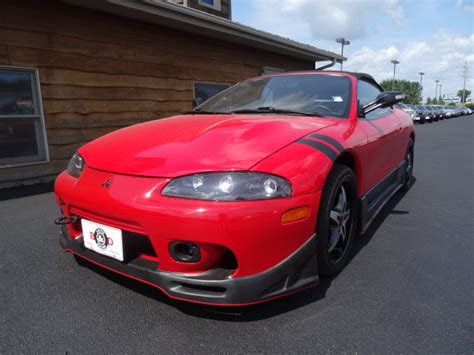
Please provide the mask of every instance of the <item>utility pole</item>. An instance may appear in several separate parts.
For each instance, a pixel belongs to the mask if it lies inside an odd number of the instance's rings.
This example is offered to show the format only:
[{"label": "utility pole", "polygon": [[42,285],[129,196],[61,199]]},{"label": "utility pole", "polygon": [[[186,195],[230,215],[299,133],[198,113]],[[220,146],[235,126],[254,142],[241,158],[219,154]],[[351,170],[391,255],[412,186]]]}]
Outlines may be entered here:
[{"label": "utility pole", "polygon": [[439,80],[435,80],[436,84],[435,97],[437,101],[437,99],[438,86]]},{"label": "utility pole", "polygon": [[400,63],[398,60],[394,59],[395,60],[391,60],[391,62],[394,66],[393,72],[392,87],[392,92],[394,89],[395,76],[396,70],[396,65]]},{"label": "utility pole", "polygon": [[439,84],[439,98],[440,96],[442,100],[442,84]]},{"label": "utility pole", "polygon": [[468,67],[467,65],[467,61],[465,61],[465,63],[463,67],[463,88],[462,103],[465,103],[466,101],[466,81],[468,77],[469,73]]},{"label": "utility pole", "polygon": [[[350,44],[350,41],[349,41],[344,38],[336,38],[336,42],[341,44],[341,56],[345,55],[344,54],[344,46]],[[342,72],[343,66],[343,62],[341,59],[340,69]]]}]

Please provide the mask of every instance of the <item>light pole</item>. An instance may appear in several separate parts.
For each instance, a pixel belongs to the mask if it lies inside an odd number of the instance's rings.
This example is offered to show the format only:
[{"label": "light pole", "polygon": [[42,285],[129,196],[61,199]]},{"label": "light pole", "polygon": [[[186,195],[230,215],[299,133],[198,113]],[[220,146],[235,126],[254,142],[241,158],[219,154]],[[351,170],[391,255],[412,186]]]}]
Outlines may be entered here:
[{"label": "light pole", "polygon": [[392,92],[394,88],[395,77],[396,69],[396,65],[400,63],[398,60],[394,59],[395,60],[391,60],[391,62],[394,66],[393,72],[392,87]]},{"label": "light pole", "polygon": [[436,98],[437,98],[438,88],[438,86],[439,80],[435,80],[436,84],[435,97]]},{"label": "light pole", "polygon": [[423,79],[423,75],[425,75],[425,73],[423,72],[419,72],[420,78],[420,86],[422,86]]},{"label": "light pole", "polygon": [[423,88],[423,84],[422,86],[423,80],[423,75],[425,75],[425,73],[423,72],[419,72],[420,78],[420,95],[422,100]]},{"label": "light pole", "polygon": [[440,96],[442,100],[442,84],[439,84],[439,98]]},{"label": "light pole", "polygon": [[[344,46],[350,44],[350,41],[349,41],[344,38],[338,38],[337,37],[336,42],[341,44],[341,56],[345,55],[344,54]],[[343,68],[343,60],[341,60],[340,68],[341,72]]]}]

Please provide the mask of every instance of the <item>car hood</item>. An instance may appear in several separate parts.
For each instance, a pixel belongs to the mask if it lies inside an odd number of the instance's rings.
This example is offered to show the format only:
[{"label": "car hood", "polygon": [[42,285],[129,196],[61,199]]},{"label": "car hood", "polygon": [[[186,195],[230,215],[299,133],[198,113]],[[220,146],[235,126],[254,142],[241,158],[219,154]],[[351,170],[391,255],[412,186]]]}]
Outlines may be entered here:
[{"label": "car hood", "polygon": [[337,123],[338,119],[297,116],[269,115],[182,115],[135,125],[113,132],[91,142],[80,148],[79,152],[85,160],[87,165],[93,168],[116,173],[153,177],[174,177],[197,172],[227,170],[247,170],[257,163],[271,154],[296,140],[314,131]]}]

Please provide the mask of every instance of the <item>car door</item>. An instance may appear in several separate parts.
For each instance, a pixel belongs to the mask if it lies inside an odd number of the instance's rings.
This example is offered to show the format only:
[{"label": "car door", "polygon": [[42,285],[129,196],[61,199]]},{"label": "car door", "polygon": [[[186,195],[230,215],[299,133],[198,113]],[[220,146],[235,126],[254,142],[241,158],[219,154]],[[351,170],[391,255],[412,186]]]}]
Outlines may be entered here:
[{"label": "car door", "polygon": [[[367,138],[368,151],[369,159],[366,166],[365,192],[367,192],[391,173],[402,161],[405,154],[406,145],[403,141],[402,128],[401,123],[393,108],[380,108],[367,114],[366,117],[358,117],[359,122],[366,134]],[[361,107],[375,100],[382,91],[376,84],[365,80],[358,80],[357,85],[357,99],[360,106]]]}]

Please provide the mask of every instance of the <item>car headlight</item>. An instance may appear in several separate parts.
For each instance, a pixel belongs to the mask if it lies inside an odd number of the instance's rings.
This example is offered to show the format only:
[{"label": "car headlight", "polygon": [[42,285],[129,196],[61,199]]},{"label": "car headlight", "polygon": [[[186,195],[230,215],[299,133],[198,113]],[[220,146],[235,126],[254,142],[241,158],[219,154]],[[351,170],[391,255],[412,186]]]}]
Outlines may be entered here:
[{"label": "car headlight", "polygon": [[66,171],[72,176],[76,178],[79,178],[82,173],[85,166],[86,165],[84,159],[76,152],[73,156],[68,163]]},{"label": "car headlight", "polygon": [[185,176],[173,179],[163,189],[162,194],[168,196],[207,200],[227,201],[250,200],[260,200],[287,197],[292,194],[292,189],[288,181],[280,177],[265,173],[251,172],[226,172],[222,173],[204,173]]}]

